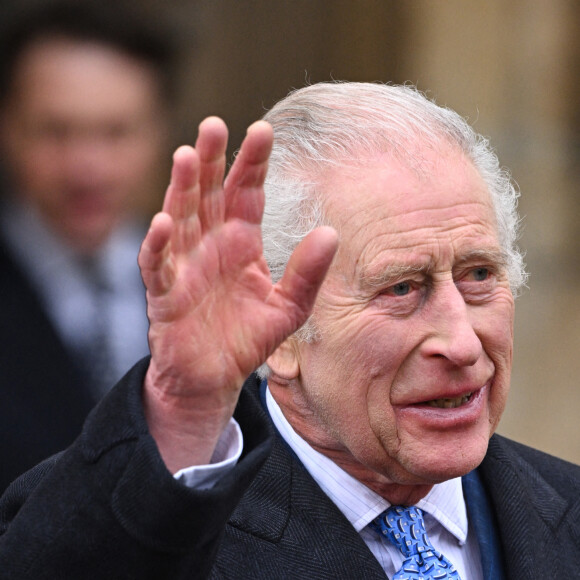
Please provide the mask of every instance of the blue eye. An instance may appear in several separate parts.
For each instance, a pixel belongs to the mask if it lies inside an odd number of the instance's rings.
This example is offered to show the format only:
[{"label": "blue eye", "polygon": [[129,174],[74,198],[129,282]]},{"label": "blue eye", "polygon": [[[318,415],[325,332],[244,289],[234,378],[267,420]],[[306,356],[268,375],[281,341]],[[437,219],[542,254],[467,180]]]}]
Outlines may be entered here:
[{"label": "blue eye", "polygon": [[488,268],[480,267],[482,268],[477,268],[472,271],[473,278],[477,281],[483,281],[487,279],[489,275],[489,270]]},{"label": "blue eye", "polygon": [[407,295],[410,291],[411,290],[411,286],[409,282],[402,282],[395,284],[392,288],[392,292],[397,296],[403,296]]}]

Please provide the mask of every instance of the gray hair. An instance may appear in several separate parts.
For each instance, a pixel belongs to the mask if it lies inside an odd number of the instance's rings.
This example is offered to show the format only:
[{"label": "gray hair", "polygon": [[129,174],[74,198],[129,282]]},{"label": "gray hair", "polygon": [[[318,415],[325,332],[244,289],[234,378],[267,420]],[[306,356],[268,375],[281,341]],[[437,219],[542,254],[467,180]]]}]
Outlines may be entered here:
[{"label": "gray hair", "polygon": [[[364,161],[364,155],[387,152],[414,166],[419,166],[422,161],[416,157],[418,147],[439,147],[443,142],[458,147],[477,169],[488,188],[494,206],[499,243],[505,256],[508,278],[513,294],[517,295],[527,278],[522,254],[516,245],[520,223],[517,208],[519,193],[506,170],[500,166],[499,161],[488,140],[479,134],[455,111],[436,105],[411,85],[333,82],[316,84],[294,91],[272,108],[264,117],[274,128],[274,144],[265,185],[266,203],[263,224],[264,252],[274,281],[279,281],[294,247],[310,231],[326,222],[319,193],[323,174],[333,167],[340,167],[351,159]],[[297,334],[301,340],[312,340],[315,336],[314,326],[307,323]]]}]

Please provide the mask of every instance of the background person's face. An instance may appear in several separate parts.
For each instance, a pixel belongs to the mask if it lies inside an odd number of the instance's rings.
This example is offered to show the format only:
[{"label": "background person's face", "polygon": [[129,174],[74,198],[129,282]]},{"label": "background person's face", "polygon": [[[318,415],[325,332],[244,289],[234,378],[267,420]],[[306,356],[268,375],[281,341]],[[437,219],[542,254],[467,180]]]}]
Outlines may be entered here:
[{"label": "background person's face", "polygon": [[480,463],[506,403],[512,354],[513,299],[501,260],[492,205],[484,184],[472,165],[454,150],[436,154],[425,152],[428,164],[422,176],[385,156],[373,159],[365,167],[340,169],[323,184],[329,200],[326,213],[341,235],[339,252],[318,297],[313,316],[322,336],[318,342],[298,344],[300,372],[293,394],[282,401],[285,412],[302,436],[356,477],[382,493],[391,484],[430,484],[466,473]]},{"label": "background person's face", "polygon": [[117,223],[149,193],[152,178],[159,169],[159,160],[166,135],[159,91],[153,72],[140,63],[104,45],[56,39],[49,39],[30,46],[19,60],[13,86],[3,113],[3,139],[4,156],[16,193],[34,205],[57,232],[80,250],[90,251],[103,242]]}]

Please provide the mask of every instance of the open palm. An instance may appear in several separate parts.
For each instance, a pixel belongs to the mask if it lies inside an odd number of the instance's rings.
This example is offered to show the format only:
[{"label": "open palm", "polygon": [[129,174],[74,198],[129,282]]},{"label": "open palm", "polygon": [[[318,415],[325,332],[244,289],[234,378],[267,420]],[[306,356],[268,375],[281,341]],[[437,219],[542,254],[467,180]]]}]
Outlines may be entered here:
[{"label": "open palm", "polygon": [[204,423],[204,435],[217,436],[233,412],[243,380],[268,357],[280,343],[306,320],[336,248],[336,233],[329,228],[321,228],[311,233],[295,251],[280,283],[273,285],[263,256],[260,224],[264,205],[263,184],[272,143],[272,129],[261,121],[251,126],[227,178],[224,182],[227,129],[221,120],[209,117],[201,125],[195,149],[183,146],[174,155],[174,165],[162,212],[155,217],[142,247],[139,261],[147,291],[152,359],[146,382],[149,417],[179,429],[180,417]]}]

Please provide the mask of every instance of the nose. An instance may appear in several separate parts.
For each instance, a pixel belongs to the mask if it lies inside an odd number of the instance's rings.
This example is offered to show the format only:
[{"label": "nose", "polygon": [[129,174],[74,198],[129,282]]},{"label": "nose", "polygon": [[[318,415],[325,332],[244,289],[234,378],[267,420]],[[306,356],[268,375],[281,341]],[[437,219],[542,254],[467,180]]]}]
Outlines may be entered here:
[{"label": "nose", "polygon": [[110,159],[111,155],[102,139],[97,136],[89,134],[82,134],[70,139],[67,144],[62,153],[61,160],[64,173],[71,184],[89,186],[99,182],[106,173],[106,167],[113,165]]},{"label": "nose", "polygon": [[454,365],[461,367],[474,365],[483,353],[483,346],[474,328],[470,309],[478,307],[468,305],[452,279],[435,285],[425,307],[424,312],[429,329],[429,333],[422,345],[422,353],[428,357],[438,357],[446,359]]}]

